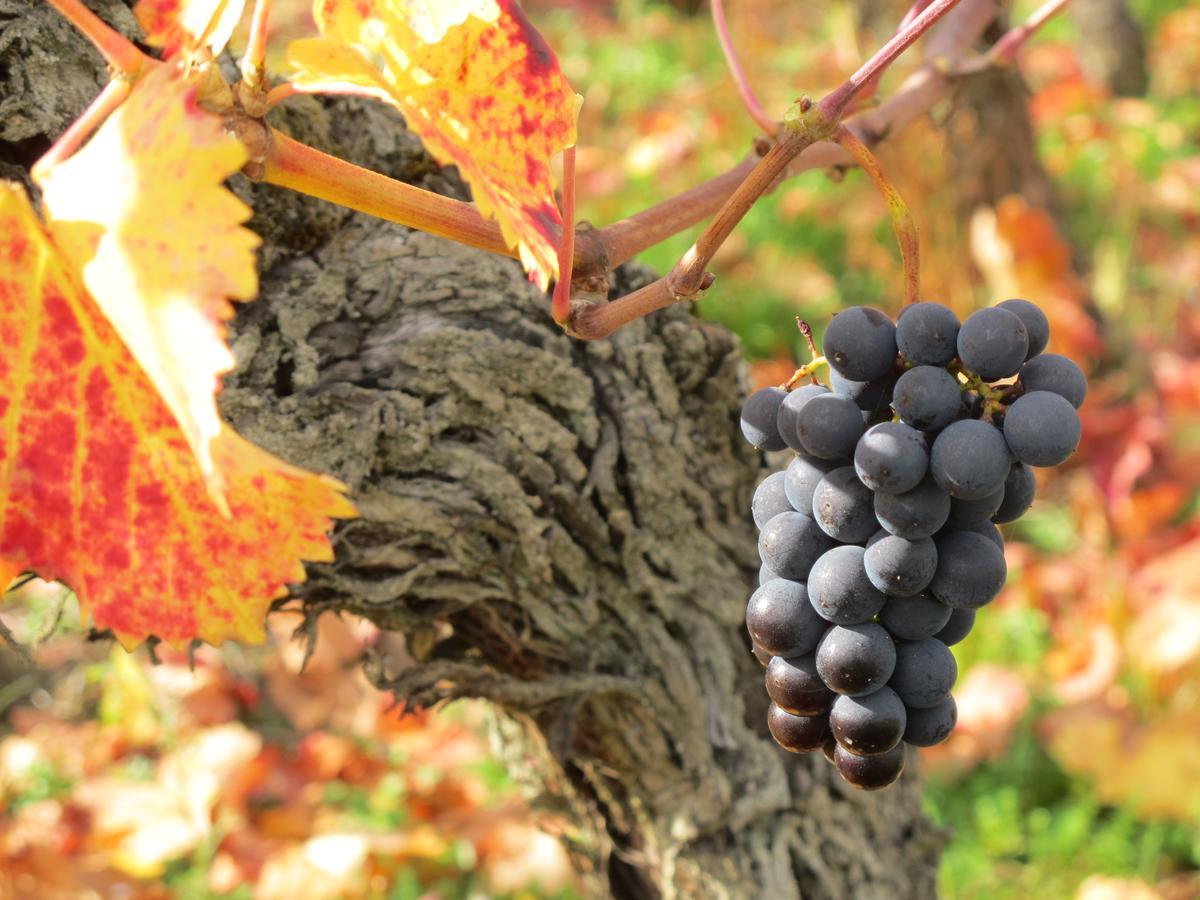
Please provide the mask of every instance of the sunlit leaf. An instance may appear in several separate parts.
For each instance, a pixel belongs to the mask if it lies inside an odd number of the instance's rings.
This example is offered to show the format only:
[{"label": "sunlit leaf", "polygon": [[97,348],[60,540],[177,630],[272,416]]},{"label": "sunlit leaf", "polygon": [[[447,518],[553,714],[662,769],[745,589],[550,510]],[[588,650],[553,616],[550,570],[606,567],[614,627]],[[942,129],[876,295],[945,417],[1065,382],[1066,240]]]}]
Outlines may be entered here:
[{"label": "sunlit leaf", "polygon": [[471,186],[476,204],[485,215],[495,216],[509,245],[516,246],[530,277],[543,288],[557,271],[555,231],[561,221],[552,193],[550,162],[555,153],[574,144],[578,101],[551,51],[512,0],[451,0],[436,4],[414,0],[315,0],[314,15],[324,38],[295,41],[288,50],[298,88],[306,91],[368,95],[387,101],[403,113],[407,122],[441,164],[455,164]]},{"label": "sunlit leaf", "polygon": [[258,292],[254,253],[259,238],[241,225],[252,211],[221,184],[246,161],[245,147],[224,131],[220,119],[196,106],[194,87],[172,67],[163,66],[140,80],[129,97],[79,153],[51,169],[40,184],[54,240],[74,265],[82,265],[84,283],[175,415],[220,503],[223,485],[215,469],[212,443],[222,429],[214,398],[220,374],[232,368],[234,360],[224,338],[224,322],[233,314],[229,298],[250,299]]},{"label": "sunlit leaf", "polygon": [[245,0],[139,0],[134,11],[144,31],[148,45],[163,48],[164,58],[170,58],[181,52],[194,52],[204,47],[216,56],[224,48],[240,19],[245,5]]},{"label": "sunlit leaf", "polygon": [[228,484],[228,518],[210,499],[204,478],[173,415],[99,308],[68,271],[18,185],[0,185],[0,337],[5,347],[0,366],[0,558],[71,586],[98,628],[112,628],[128,647],[152,634],[178,644],[197,637],[215,644],[227,639],[261,640],[268,603],[306,575],[300,559],[329,560],[333,554],[326,534],[332,518],[354,514],[337,481],[288,466],[223,426],[212,444],[213,463]]}]

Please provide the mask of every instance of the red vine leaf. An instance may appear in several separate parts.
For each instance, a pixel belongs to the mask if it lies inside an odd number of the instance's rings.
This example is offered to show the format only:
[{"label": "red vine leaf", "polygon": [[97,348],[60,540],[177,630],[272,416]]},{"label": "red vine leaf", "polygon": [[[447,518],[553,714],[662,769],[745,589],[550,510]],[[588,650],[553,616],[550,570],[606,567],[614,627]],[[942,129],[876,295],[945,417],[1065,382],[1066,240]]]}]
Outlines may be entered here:
[{"label": "red vine leaf", "polygon": [[470,184],[480,212],[497,218],[508,245],[516,247],[531,279],[544,288],[557,271],[556,233],[562,221],[554,199],[549,165],[554,154],[574,144],[579,100],[562,73],[556,58],[513,0],[450,0],[436,4],[411,0],[315,0],[313,14],[324,37],[293,42],[288,52],[299,90],[372,96],[394,105],[442,165],[455,164]]},{"label": "red vine leaf", "polygon": [[179,646],[196,637],[214,644],[230,639],[261,641],[266,610],[287,584],[306,578],[301,559],[327,561],[333,556],[327,533],[333,518],[355,515],[339,481],[293,468],[222,426],[211,445],[213,463],[227,484],[228,516],[212,500],[202,473],[175,416],[42,227],[20,186],[0,181],[0,337],[7,351],[0,357],[0,574],[27,569],[70,585],[97,628],[111,628],[128,648],[152,634]]},{"label": "red vine leaf", "polygon": [[195,53],[203,47],[215,56],[223,50],[242,16],[246,0],[139,0],[134,12],[146,35],[146,44],[163,49],[164,58],[171,58],[182,52]]}]

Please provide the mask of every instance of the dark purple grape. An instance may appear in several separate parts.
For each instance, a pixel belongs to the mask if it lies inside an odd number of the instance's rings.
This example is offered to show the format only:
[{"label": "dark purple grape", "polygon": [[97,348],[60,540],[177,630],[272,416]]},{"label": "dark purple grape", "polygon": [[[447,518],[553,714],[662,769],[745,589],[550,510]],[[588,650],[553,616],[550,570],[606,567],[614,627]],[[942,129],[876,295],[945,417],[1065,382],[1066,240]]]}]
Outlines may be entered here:
[{"label": "dark purple grape", "polygon": [[940,601],[953,608],[977,609],[992,601],[1004,586],[1007,570],[1003,551],[985,536],[975,532],[962,530],[947,532],[937,538],[938,566],[930,585],[930,591]]},{"label": "dark purple grape", "polygon": [[863,624],[831,627],[819,644],[816,657],[818,671],[825,684],[840,695],[861,696],[871,693],[886,684],[895,667],[895,645],[887,631],[878,623],[868,622]]},{"label": "dark purple grape", "polygon": [[976,616],[976,611],[972,609],[953,609],[950,618],[945,626],[934,637],[948,646],[953,646],[965,639],[970,632],[974,624]]},{"label": "dark purple grape", "polygon": [[896,642],[896,663],[894,671],[888,683],[907,707],[915,709],[927,708],[938,704],[947,697],[957,678],[957,664],[953,654],[945,643],[932,637],[919,640]]},{"label": "dark purple grape", "polygon": [[949,495],[963,499],[981,499],[1001,488],[1013,462],[1004,435],[989,423],[978,420],[960,420],[946,427],[935,439],[930,454],[930,471],[939,486]]},{"label": "dark purple grape", "polygon": [[784,489],[791,506],[798,511],[810,514],[813,508],[813,496],[816,486],[826,474],[844,464],[841,460],[823,460],[800,454],[790,463],[785,471]]},{"label": "dark purple grape", "polygon": [[947,524],[955,529],[964,528],[990,521],[1003,503],[1006,488],[1002,485],[996,491],[984,497],[976,499],[953,498]]},{"label": "dark purple grape", "polygon": [[1050,334],[1050,326],[1047,318],[1040,308],[1025,299],[1010,299],[997,304],[997,308],[1006,310],[1014,314],[1021,320],[1025,327],[1028,340],[1028,347],[1025,358],[1030,359],[1042,353],[1048,342]]},{"label": "dark purple grape", "polygon": [[946,366],[957,356],[957,339],[960,323],[956,315],[943,304],[927,301],[903,307],[896,324],[896,340],[899,351],[905,361],[912,365]]},{"label": "dark purple grape", "polygon": [[812,652],[827,629],[829,624],[819,616],[810,601],[806,586],[799,582],[775,579],[759,587],[751,596],[746,613],[746,625],[754,643],[772,655],[793,656]]},{"label": "dark purple grape", "polygon": [[996,512],[991,518],[992,522],[1002,524],[1012,522],[1018,519],[1031,507],[1036,495],[1036,479],[1032,468],[1018,462],[1013,465],[1005,482],[1003,500]]},{"label": "dark purple grape", "polygon": [[764,451],[782,450],[786,445],[779,432],[776,420],[779,408],[786,395],[785,391],[778,387],[766,387],[755,392],[746,400],[742,408],[740,422],[742,432],[746,440],[756,449]]},{"label": "dark purple grape", "polygon": [[834,762],[843,779],[855,787],[866,790],[877,790],[888,786],[898,780],[904,769],[905,757],[904,744],[900,743],[886,753],[866,757],[853,754],[839,744],[834,751]]},{"label": "dark purple grape", "polygon": [[862,483],[873,491],[894,494],[902,493],[916,487],[924,477],[928,467],[928,454],[924,437],[916,430],[902,423],[885,422],[873,426],[859,439],[854,452],[854,470]]},{"label": "dark purple grape", "polygon": [[823,532],[812,517],[798,512],[785,512],[772,517],[760,532],[758,545],[760,560],[783,578],[795,581],[806,581],[812,565],[818,557],[833,545],[833,540]]},{"label": "dark purple grape", "polygon": [[788,658],[775,656],[771,659],[766,671],[765,682],[767,693],[774,703],[793,715],[814,716],[827,714],[836,696],[821,680],[816,668],[815,653]]},{"label": "dark purple grape", "polygon": [[957,529],[948,526],[941,532],[935,536],[935,541],[943,535],[958,530],[975,532],[985,537],[989,540],[1003,553],[1005,548],[1004,540],[999,530],[993,522],[983,522]]},{"label": "dark purple grape", "polygon": [[790,449],[798,451],[802,450],[797,429],[799,412],[813,397],[828,393],[828,388],[819,384],[808,384],[795,388],[786,395],[779,407],[776,424],[780,435]]},{"label": "dark purple grape", "polygon": [[870,413],[885,409],[890,404],[897,375],[891,371],[880,378],[869,381],[853,381],[843,377],[836,369],[830,368],[830,386],[834,393],[844,395],[853,400],[862,411]]},{"label": "dark purple grape", "polygon": [[769,567],[763,564],[760,567],[758,575],[758,582],[760,587],[767,582],[780,577],[777,573],[773,572]]},{"label": "dark purple grape", "polygon": [[938,431],[955,421],[962,408],[962,392],[956,379],[946,369],[932,366],[917,366],[905,372],[897,381],[893,394],[892,406],[905,424],[922,431]]},{"label": "dark purple grape", "polygon": [[910,491],[896,495],[876,493],[874,499],[874,510],[879,523],[890,533],[913,541],[933,535],[945,524],[950,508],[950,496],[934,482],[931,476],[927,476],[923,481]]},{"label": "dark purple grape", "polygon": [[818,483],[813,496],[812,515],[824,532],[839,541],[846,543],[856,543],[867,540],[879,527],[874,513],[872,491],[860,481],[853,467],[846,466],[831,471]]},{"label": "dark purple grape", "polygon": [[957,722],[957,707],[953,696],[947,696],[943,701],[929,708],[907,710],[907,723],[903,738],[906,743],[918,747],[930,747],[940,743],[950,736]]},{"label": "dark purple grape", "polygon": [[911,597],[891,597],[879,615],[879,621],[896,640],[918,640],[939,634],[949,622],[954,612],[926,591]]},{"label": "dark purple grape", "polygon": [[883,530],[876,533],[868,543],[864,557],[864,566],[869,582],[885,594],[904,597],[916,595],[925,589],[931,581],[937,565],[937,552],[933,538],[923,538],[913,541],[896,536]]},{"label": "dark purple grape", "polygon": [[816,612],[827,621],[841,625],[851,625],[869,622],[883,607],[887,599],[869,580],[865,571],[863,548],[853,545],[838,545],[829,550],[819,558],[812,568],[807,586],[810,601]]},{"label": "dark purple grape", "polygon": [[1022,367],[1019,374],[1018,382],[1026,393],[1041,391],[1047,391],[1058,394],[1066,399],[1077,409],[1081,407],[1087,395],[1087,380],[1080,367],[1067,357],[1057,354],[1044,354],[1028,361]]},{"label": "dark purple grape", "polygon": [[886,375],[893,367],[897,353],[895,326],[883,312],[870,307],[852,307],[835,314],[825,332],[823,340],[824,354],[830,366],[848,379],[856,381],[869,381]]},{"label": "dark purple grape", "polygon": [[897,745],[902,739],[906,725],[906,714],[905,705],[893,690],[885,686],[870,694],[862,697],[838,696],[829,713],[829,723],[832,733],[839,745],[860,756],[870,756],[884,753]]},{"label": "dark purple grape", "polygon": [[1076,410],[1067,399],[1058,394],[1047,391],[1036,391],[1019,397],[1006,411],[1004,425],[1004,438],[1015,457],[1028,465],[1047,467],[1061,464],[1075,452],[1081,437],[1081,424]]},{"label": "dark purple grape", "polygon": [[756,526],[760,529],[765,526],[770,519],[779,513],[793,510],[785,491],[785,478],[783,472],[774,472],[766,477],[758,486],[753,494],[751,505],[752,516]]},{"label": "dark purple grape", "polygon": [[957,336],[958,356],[964,368],[989,382],[1015,375],[1025,360],[1029,347],[1028,333],[1020,317],[1008,310],[994,307],[976,311],[964,322]]},{"label": "dark purple grape", "polygon": [[830,734],[827,715],[812,717],[796,716],[787,712],[772,702],[768,712],[768,727],[776,742],[785,749],[797,753],[815,750],[821,747]]},{"label": "dark purple grape", "polygon": [[797,417],[797,430],[803,450],[812,456],[822,459],[835,459],[851,456],[864,428],[862,413],[851,399],[842,395],[827,393],[812,398],[805,404]]},{"label": "dark purple grape", "polygon": [[823,755],[830,764],[835,764],[835,753],[837,746],[836,740],[831,735],[826,740],[822,746]]},{"label": "dark purple grape", "polygon": [[770,662],[774,657],[755,643],[752,641],[752,653],[756,659],[764,668],[768,667]]}]

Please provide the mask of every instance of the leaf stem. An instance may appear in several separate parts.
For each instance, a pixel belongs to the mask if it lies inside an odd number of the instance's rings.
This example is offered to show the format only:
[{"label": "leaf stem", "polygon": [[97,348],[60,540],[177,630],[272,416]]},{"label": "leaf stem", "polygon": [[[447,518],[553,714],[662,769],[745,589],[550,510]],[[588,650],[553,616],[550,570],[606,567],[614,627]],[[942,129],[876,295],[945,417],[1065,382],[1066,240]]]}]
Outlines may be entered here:
[{"label": "leaf stem", "polygon": [[1065,8],[1069,0],[1046,0],[1022,25],[1011,28],[987,51],[973,58],[964,61],[954,69],[955,74],[971,74],[996,66],[1003,66],[1012,64],[1023,46],[1046,22]]},{"label": "leaf stem", "polygon": [[820,101],[819,107],[824,117],[834,122],[839,122],[847,109],[862,88],[873,81],[938,20],[962,0],[933,0],[906,24],[853,74],[840,86]]},{"label": "leaf stem", "polygon": [[131,42],[102,20],[79,0],[47,0],[94,45],[112,68],[128,76],[134,76],[147,65],[156,62],[140,50]]},{"label": "leaf stem", "polygon": [[91,135],[128,96],[132,89],[132,80],[119,74],[109,82],[83,112],[32,167],[31,174],[35,182],[40,182],[52,168],[73,155],[87,140]]},{"label": "leaf stem", "polygon": [[733,45],[725,15],[723,0],[711,0],[711,10],[717,36],[728,66],[749,115],[768,136],[774,137],[778,133],[779,125],[767,115],[753,91]]},{"label": "leaf stem", "polygon": [[294,83],[290,82],[284,82],[271,88],[266,95],[266,106],[268,110],[291,97],[299,95],[303,92],[298,89]]},{"label": "leaf stem", "polygon": [[248,40],[240,65],[242,80],[251,91],[260,91],[263,86],[268,23],[271,0],[255,0],[250,22]]},{"label": "leaf stem", "polygon": [[836,142],[846,149],[872,181],[887,205],[901,253],[905,282],[904,305],[917,302],[919,295],[920,255],[918,226],[909,208],[899,193],[886,176],[876,159],[864,142],[850,129],[841,124],[835,135]]},{"label": "leaf stem", "polygon": [[505,256],[516,257],[517,251],[508,247],[497,224],[485,219],[472,204],[435,194],[360,167],[317,150],[271,128],[271,143],[265,159],[261,180],[304,193],[363,212]]},{"label": "leaf stem", "polygon": [[563,233],[558,249],[558,277],[554,290],[552,301],[552,314],[555,321],[561,325],[568,324],[570,317],[570,300],[572,284],[572,270],[575,248],[575,146],[570,146],[563,153],[563,183],[561,216],[563,223]]}]

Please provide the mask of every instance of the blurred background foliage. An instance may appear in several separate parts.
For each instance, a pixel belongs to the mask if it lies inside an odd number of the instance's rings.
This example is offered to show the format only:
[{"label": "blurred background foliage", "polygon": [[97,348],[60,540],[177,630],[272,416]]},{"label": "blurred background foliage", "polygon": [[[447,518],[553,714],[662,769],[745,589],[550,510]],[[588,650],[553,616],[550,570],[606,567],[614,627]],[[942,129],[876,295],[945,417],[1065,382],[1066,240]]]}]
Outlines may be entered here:
[{"label": "blurred background foliage", "polygon": [[[1051,317],[1054,350],[1080,361],[1092,380],[1080,453],[1062,470],[1039,472],[1039,503],[1008,536],[1009,586],[958,648],[960,726],[949,743],[922,756],[929,814],[947,830],[940,885],[946,898],[1200,898],[1200,169],[1200,6],[1186,0],[1129,0],[1136,29],[1106,48],[1088,16],[1114,3],[1079,0],[1025,47],[1018,66],[1027,90],[1010,73],[973,76],[928,119],[887,140],[877,154],[922,227],[923,292],[961,313],[1017,295],[1039,302]],[[296,620],[277,614],[268,647],[201,651],[195,660],[160,652],[161,664],[87,641],[55,588],[33,584],[3,610],[3,623],[36,650],[37,670],[25,670],[13,654],[0,658],[0,892],[141,897],[572,897],[579,891],[562,848],[570,823],[518,796],[502,758],[482,738],[487,710],[468,704],[407,716],[368,687],[356,663],[365,647],[403,654],[393,638],[349,622],[322,621],[315,656],[298,675],[305,648],[288,639]],[[525,5],[583,97],[578,158],[581,217],[601,225],[637,211],[738,163],[756,135],[725,68],[705,7],[645,0],[530,0]],[[741,335],[755,384],[780,383],[804,356],[794,318],[821,326],[839,306],[870,303],[896,313],[901,291],[899,257],[882,203],[861,173],[810,172],[786,182],[754,209],[713,261],[718,280],[698,307]],[[781,112],[798,94],[830,89],[887,35],[907,6],[901,2],[730,0],[732,36],[765,109]],[[644,261],[665,272],[695,237],[685,233],[644,254]],[[281,28],[304,23],[306,3],[282,4]],[[882,84],[884,97],[917,61],[906,57]],[[1036,4],[1020,0],[1011,13],[1020,22]]]}]

